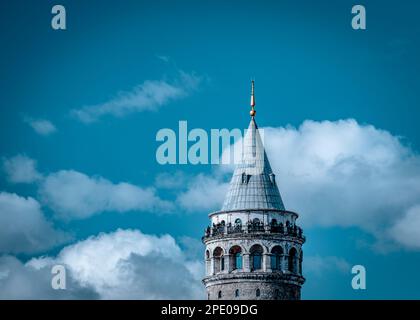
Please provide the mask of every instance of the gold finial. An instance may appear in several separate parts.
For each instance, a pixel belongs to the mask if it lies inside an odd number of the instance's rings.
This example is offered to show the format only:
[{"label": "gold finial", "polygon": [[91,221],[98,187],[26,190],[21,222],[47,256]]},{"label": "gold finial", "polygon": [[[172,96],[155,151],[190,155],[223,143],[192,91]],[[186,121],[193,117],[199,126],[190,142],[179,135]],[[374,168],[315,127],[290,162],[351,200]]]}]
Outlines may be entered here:
[{"label": "gold finial", "polygon": [[254,86],[254,80],[252,80],[251,83],[251,101],[250,106],[251,104],[251,109],[250,113],[251,117],[255,117],[256,113],[255,108],[254,109],[255,105]]}]

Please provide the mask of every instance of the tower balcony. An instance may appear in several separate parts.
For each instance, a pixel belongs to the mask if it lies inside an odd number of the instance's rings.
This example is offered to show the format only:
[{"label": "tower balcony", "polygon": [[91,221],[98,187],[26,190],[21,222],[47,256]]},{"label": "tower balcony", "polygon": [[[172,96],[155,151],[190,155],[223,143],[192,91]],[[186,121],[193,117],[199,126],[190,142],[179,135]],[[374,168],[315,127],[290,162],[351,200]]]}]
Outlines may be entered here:
[{"label": "tower balcony", "polygon": [[282,235],[296,238],[305,243],[305,237],[302,228],[295,225],[289,225],[283,226],[283,224],[270,224],[256,223],[251,221],[243,225],[232,225],[231,223],[225,224],[224,223],[214,224],[206,228],[202,239],[203,241],[207,240],[211,238],[219,238],[227,236],[242,236],[246,234],[271,234]]}]

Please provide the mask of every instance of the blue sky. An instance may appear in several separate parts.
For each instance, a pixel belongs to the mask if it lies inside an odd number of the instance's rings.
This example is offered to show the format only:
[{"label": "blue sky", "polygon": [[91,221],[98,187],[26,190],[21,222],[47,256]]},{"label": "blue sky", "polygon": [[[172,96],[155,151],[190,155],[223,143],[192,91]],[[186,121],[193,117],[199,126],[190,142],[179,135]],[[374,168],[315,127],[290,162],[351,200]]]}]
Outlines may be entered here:
[{"label": "blue sky", "polygon": [[[170,234],[192,265],[201,259],[201,248],[197,244],[208,221],[207,212],[218,209],[221,191],[206,195],[210,204],[193,206],[183,205],[182,199],[195,199],[189,191],[200,183],[222,190],[229,177],[213,179],[218,169],[210,165],[159,165],[156,160],[156,133],[163,128],[177,129],[179,120],[187,120],[189,128],[246,128],[249,120],[249,86],[251,77],[256,80],[257,121],[260,127],[272,127],[271,151],[268,156],[277,172],[279,186],[287,208],[299,209],[306,236],[304,270],[307,281],[301,294],[307,299],[418,299],[419,238],[400,239],[414,234],[398,221],[419,221],[420,186],[414,178],[420,177],[420,137],[417,120],[419,116],[420,23],[416,17],[420,4],[414,2],[364,1],[367,13],[367,30],[357,32],[350,27],[352,1],[105,1],[61,1],[67,12],[67,31],[55,31],[50,27],[52,1],[1,2],[0,7],[0,34],[2,45],[0,53],[0,154],[4,169],[0,177],[0,191],[4,192],[4,213],[14,204],[24,202],[37,214],[40,228],[57,240],[45,239],[31,229],[40,248],[6,244],[9,240],[22,241],[22,235],[9,233],[0,247],[4,256],[17,258],[24,273],[31,258],[43,256],[66,258],[62,250],[104,232],[104,240],[118,236],[117,230],[139,229],[143,233],[133,238]],[[304,150],[301,157],[317,155],[325,161],[325,176],[304,180],[321,189],[301,188],[302,180],[284,176],[289,172],[299,175],[314,164],[300,159],[281,142],[288,139]],[[362,263],[367,268],[367,291],[352,290],[349,266]],[[332,175],[342,153],[359,170],[369,168],[369,176]],[[89,192],[107,199],[124,188],[154,204],[125,203],[117,197],[112,205],[92,196]],[[118,109],[128,102],[133,104],[120,115],[110,112],[99,115],[92,111],[95,121],[86,123],[77,117],[77,110]],[[144,95],[149,87],[165,96],[160,104],[139,101],[136,92]],[[78,188],[57,189],[62,182],[67,186],[78,181],[88,189],[82,196],[65,192],[76,192]],[[162,187],[163,174],[179,175],[171,188]],[[324,150],[330,141],[343,145],[332,155]],[[27,166],[26,179],[12,174],[23,165]],[[326,209],[329,195],[332,212],[317,215],[317,209]],[[281,160],[275,150],[281,150],[291,161]],[[343,188],[342,196],[327,191]],[[352,210],[363,211],[366,205],[366,215],[354,214]],[[306,120],[313,120],[313,125],[301,126]],[[150,253],[133,251],[142,258]],[[306,138],[316,136],[308,147]],[[165,297],[164,292],[156,292],[156,297]],[[11,264],[4,259],[4,271]],[[6,217],[3,223],[16,223]],[[9,296],[5,288],[0,296]],[[331,183],[326,177],[335,177]]]}]

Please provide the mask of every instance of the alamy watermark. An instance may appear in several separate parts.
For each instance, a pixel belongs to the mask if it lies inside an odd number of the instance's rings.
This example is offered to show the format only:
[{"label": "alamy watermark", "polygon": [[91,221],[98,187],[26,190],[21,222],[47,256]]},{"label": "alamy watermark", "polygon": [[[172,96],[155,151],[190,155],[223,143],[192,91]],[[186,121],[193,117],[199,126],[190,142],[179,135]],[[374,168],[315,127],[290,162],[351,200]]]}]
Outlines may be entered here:
[{"label": "alamy watermark", "polygon": [[51,281],[51,287],[55,290],[65,290],[66,288],[66,270],[64,266],[62,265],[54,265],[51,270],[51,274],[53,275]]},{"label": "alamy watermark", "polygon": [[225,128],[221,129],[212,129],[208,132],[201,128],[196,128],[189,130],[187,121],[179,121],[178,126],[178,132],[168,128],[164,128],[159,130],[156,135],[156,141],[161,142],[156,151],[156,160],[160,165],[189,164],[196,165],[200,164],[205,165],[209,164],[242,165],[246,174],[257,174],[261,173],[264,165],[264,130],[255,128],[242,130],[237,128],[229,130]]},{"label": "alamy watermark", "polygon": [[362,265],[355,265],[354,267],[353,265],[351,272],[356,275],[352,278],[351,284],[353,289],[356,290],[365,290],[366,288],[366,268]]},{"label": "alamy watermark", "polygon": [[366,30],[366,10],[364,6],[362,5],[354,5],[351,11],[354,15],[351,22],[352,28],[355,30]]},{"label": "alamy watermark", "polygon": [[51,13],[54,14],[54,15],[51,21],[51,27],[55,30],[66,30],[66,10],[64,6],[62,5],[54,5],[51,10]]}]

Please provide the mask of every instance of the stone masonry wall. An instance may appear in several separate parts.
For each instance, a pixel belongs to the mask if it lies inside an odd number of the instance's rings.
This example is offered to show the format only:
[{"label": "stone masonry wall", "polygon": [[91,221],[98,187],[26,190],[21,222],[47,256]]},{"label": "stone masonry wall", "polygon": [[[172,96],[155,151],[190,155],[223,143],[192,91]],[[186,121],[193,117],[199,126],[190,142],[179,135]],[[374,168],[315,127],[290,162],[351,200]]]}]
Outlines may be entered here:
[{"label": "stone masonry wall", "polygon": [[[240,282],[236,282],[211,285],[207,287],[208,300],[222,300],[226,299],[237,300],[300,300],[300,287],[296,285],[282,283],[280,282],[271,282],[251,281],[241,280]],[[257,296],[257,288],[260,292],[261,295]],[[239,296],[235,295],[237,289]],[[221,298],[219,298],[219,292],[221,292]]]}]

